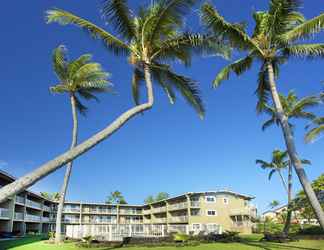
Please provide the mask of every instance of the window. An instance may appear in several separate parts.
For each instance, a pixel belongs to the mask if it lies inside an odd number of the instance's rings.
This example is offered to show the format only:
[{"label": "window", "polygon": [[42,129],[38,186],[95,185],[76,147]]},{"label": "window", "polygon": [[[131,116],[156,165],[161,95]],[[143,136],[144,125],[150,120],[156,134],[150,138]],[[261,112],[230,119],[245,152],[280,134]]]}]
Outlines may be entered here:
[{"label": "window", "polygon": [[192,224],[192,229],[195,231],[199,231],[201,227],[201,225],[199,224]]},{"label": "window", "polygon": [[226,205],[229,204],[229,199],[227,198],[223,198],[224,205],[225,203]]},{"label": "window", "polygon": [[214,196],[206,196],[206,202],[210,202],[211,203],[216,202],[216,197]]},{"label": "window", "polygon": [[200,211],[197,209],[193,210],[192,208],[191,212],[191,216],[197,216],[201,215]]},{"label": "window", "polygon": [[207,216],[217,216],[217,212],[214,210],[208,210],[207,212]]}]

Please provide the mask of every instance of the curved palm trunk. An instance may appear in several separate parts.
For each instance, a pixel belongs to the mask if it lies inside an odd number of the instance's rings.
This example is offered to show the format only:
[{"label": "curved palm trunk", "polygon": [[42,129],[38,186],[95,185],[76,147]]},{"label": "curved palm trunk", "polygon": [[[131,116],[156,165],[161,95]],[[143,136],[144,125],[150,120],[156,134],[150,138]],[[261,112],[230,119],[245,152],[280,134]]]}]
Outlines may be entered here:
[{"label": "curved palm trunk", "polygon": [[324,230],[324,214],[319,202],[313,189],[308,179],[304,169],[298,156],[295,145],[290,126],[289,126],[287,117],[284,113],[279,97],[274,77],[274,73],[272,63],[268,61],[267,68],[269,80],[270,89],[272,97],[276,110],[278,118],[280,122],[286,145],[288,151],[289,157],[295,169],[297,175],[301,183],[307,197],[321,226]]},{"label": "curved palm trunk", "polygon": [[[73,162],[72,161],[67,164],[67,165],[65,174],[60,194],[58,207],[56,221],[56,226],[55,241],[56,243],[60,243],[62,242],[61,231],[62,228],[61,224],[62,220],[62,216],[64,205],[66,194],[72,169]],[[70,97],[72,112],[73,123],[72,140],[71,147],[69,148],[73,149],[76,146],[77,142],[78,126],[78,120],[77,116],[76,103],[75,97],[72,93]]]},{"label": "curved palm trunk", "polygon": [[289,161],[288,172],[288,199],[287,212],[287,216],[285,224],[283,231],[284,236],[288,236],[291,223],[292,212],[292,208],[291,204],[292,200],[292,166],[291,161]]},{"label": "curved palm trunk", "polygon": [[145,76],[147,92],[147,102],[132,108],[125,112],[121,115],[109,125],[105,128],[91,137],[74,148],[73,148],[42,165],[35,170],[18,179],[12,183],[7,185],[0,189],[0,203],[6,201],[9,197],[18,193],[24,190],[51,173],[83,154],[101,142],[106,139],[117,131],[129,120],[135,116],[143,112],[152,108],[154,100],[153,89],[149,67],[145,65]]}]

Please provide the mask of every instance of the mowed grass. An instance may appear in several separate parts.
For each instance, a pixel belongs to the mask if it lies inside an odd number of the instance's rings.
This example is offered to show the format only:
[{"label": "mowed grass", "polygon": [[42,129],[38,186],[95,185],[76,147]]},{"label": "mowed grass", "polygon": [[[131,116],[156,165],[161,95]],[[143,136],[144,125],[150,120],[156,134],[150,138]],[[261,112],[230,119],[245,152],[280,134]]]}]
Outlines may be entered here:
[{"label": "mowed grass", "polygon": [[[280,243],[259,242],[259,236],[254,236],[252,237],[245,237],[244,242],[240,243],[224,243],[202,244],[198,246],[188,247],[149,247],[151,248],[143,247],[125,247],[125,249],[130,250],[179,250],[183,249],[188,250],[258,250],[256,249],[270,250],[324,250],[324,240],[301,240],[297,242],[278,244]],[[77,247],[74,243],[66,243],[58,246],[56,245],[49,244],[44,241],[42,241],[40,237],[30,237],[18,240],[13,240],[4,242],[0,242],[0,249],[3,250],[9,249],[16,250],[72,250],[84,250],[90,248],[81,248]],[[107,250],[112,248],[91,248],[98,250]]]}]

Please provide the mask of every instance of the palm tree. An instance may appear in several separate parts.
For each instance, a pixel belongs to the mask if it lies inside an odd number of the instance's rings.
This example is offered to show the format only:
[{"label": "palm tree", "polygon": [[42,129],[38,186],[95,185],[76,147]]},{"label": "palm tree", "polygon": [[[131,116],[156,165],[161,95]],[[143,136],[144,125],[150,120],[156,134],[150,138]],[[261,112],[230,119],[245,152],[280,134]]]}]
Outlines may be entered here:
[{"label": "palm tree", "polygon": [[[63,25],[73,24],[85,30],[93,37],[101,40],[108,50],[117,55],[128,56],[129,62],[133,67],[134,73],[132,83],[133,95],[137,105],[125,112],[105,128],[82,143],[42,165],[33,171],[0,189],[0,202],[7,200],[10,196],[22,191],[49,174],[88,151],[120,129],[131,118],[152,108],[154,102],[153,87],[152,82],[158,83],[166,93],[172,103],[175,99],[175,90],[179,91],[188,102],[198,113],[202,117],[205,112],[196,82],[188,77],[178,74],[170,67],[169,62],[179,61],[190,66],[192,52],[203,53],[212,51],[219,55],[228,55],[229,49],[212,36],[205,36],[181,31],[184,26],[184,17],[197,0],[162,0],[156,1],[148,8],[140,8],[137,16],[128,8],[126,0],[106,0],[103,5],[102,14],[108,23],[112,24],[116,31],[115,35],[94,24],[67,11],[55,9],[47,12],[48,23],[57,22]],[[145,81],[147,101],[140,104],[139,85]]]},{"label": "palm tree", "polygon": [[60,197],[60,193],[56,192],[52,193],[46,192],[40,192],[40,194],[43,198],[54,201],[59,201]]},{"label": "palm tree", "polygon": [[[306,109],[313,107],[319,104],[320,102],[319,98],[315,96],[309,96],[299,99],[298,98],[294,91],[289,91],[287,97],[279,93],[279,97],[285,114],[288,119],[289,126],[293,129],[293,124],[290,123],[289,120],[293,118],[298,119],[305,119],[310,121],[314,119],[316,116],[314,113],[306,111]],[[265,113],[272,117],[264,123],[261,130],[265,130],[274,124],[278,125],[279,127],[280,123],[276,115],[276,111],[275,107],[271,105],[265,104],[264,109]]]},{"label": "palm tree", "polygon": [[[256,163],[260,165],[262,169],[270,169],[269,176],[268,174],[268,178],[270,181],[273,175],[273,174],[277,172],[279,174],[282,184],[284,188],[287,193],[287,198],[288,202],[287,209],[287,214],[284,228],[283,229],[283,235],[288,236],[289,231],[291,223],[292,209],[292,164],[287,151],[281,151],[277,149],[275,149],[272,153],[272,158],[271,162],[267,162],[262,160],[256,160]],[[282,171],[286,169],[287,167],[288,169],[288,185],[283,176]],[[300,161],[304,164],[310,164],[312,163],[308,160],[304,159]]]},{"label": "palm tree", "polygon": [[124,197],[120,191],[116,190],[116,191],[110,193],[110,194],[107,198],[107,199],[105,203],[108,204],[127,204],[127,203]]},{"label": "palm tree", "polygon": [[290,158],[305,192],[310,202],[321,225],[324,229],[324,213],[312,188],[297,153],[292,131],[289,125],[287,117],[283,109],[277,89],[276,83],[276,79],[279,74],[280,65],[295,57],[312,59],[324,56],[324,44],[320,43],[312,44],[295,43],[298,40],[309,37],[313,34],[320,31],[324,28],[324,13],[309,20],[305,20],[304,16],[299,11],[302,2],[298,0],[271,0],[268,11],[259,11],[252,14],[256,24],[252,36],[249,36],[242,24],[227,22],[218,12],[213,6],[207,3],[202,6],[202,19],[207,28],[217,35],[220,34],[226,39],[228,39],[232,46],[242,51],[247,52],[247,56],[238,60],[222,69],[216,77],[214,81],[214,87],[219,86],[222,81],[227,79],[233,71],[236,75],[240,75],[250,69],[254,62],[258,61],[262,63],[258,76],[258,86],[256,92],[259,98],[257,109],[259,112],[263,110],[264,106],[270,95],[274,104],[276,115],[280,123]]},{"label": "palm tree", "polygon": [[268,206],[272,209],[280,205],[280,202],[278,200],[274,200],[270,202]]},{"label": "palm tree", "polygon": [[[73,123],[72,137],[71,150],[77,145],[78,125],[77,111],[84,116],[88,108],[81,102],[80,98],[87,100],[94,99],[98,101],[98,98],[94,95],[98,93],[103,93],[108,91],[108,80],[109,74],[103,70],[100,64],[91,61],[91,54],[85,54],[74,60],[68,61],[65,47],[62,45],[54,50],[53,55],[53,68],[59,80],[59,83],[49,89],[54,93],[63,94],[68,94],[71,104]],[[67,166],[60,194],[56,220],[56,227],[55,242],[59,244],[62,240],[61,233],[61,225],[63,209],[67,190],[72,169],[73,162],[71,160]]]}]

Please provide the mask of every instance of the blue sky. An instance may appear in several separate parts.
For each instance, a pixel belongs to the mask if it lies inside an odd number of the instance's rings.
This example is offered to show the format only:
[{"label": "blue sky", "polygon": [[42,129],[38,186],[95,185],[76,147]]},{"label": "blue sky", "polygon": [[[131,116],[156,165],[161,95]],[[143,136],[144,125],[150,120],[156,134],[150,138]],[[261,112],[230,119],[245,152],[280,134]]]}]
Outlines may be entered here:
[{"label": "blue sky", "polygon": [[[274,148],[284,148],[281,132],[276,126],[265,132],[261,132],[261,125],[266,118],[255,114],[256,98],[253,93],[256,87],[257,64],[251,71],[240,77],[233,77],[216,90],[211,89],[211,82],[218,71],[229,62],[219,58],[194,58],[192,68],[186,69],[176,64],[177,70],[199,81],[207,112],[205,120],[201,121],[192,109],[179,97],[175,105],[169,104],[166,96],[162,94],[159,88],[155,88],[155,105],[152,110],[131,120],[117,133],[75,161],[74,167],[68,194],[69,200],[96,201],[104,201],[109,192],[119,189],[130,203],[140,204],[146,196],[162,191],[175,195],[183,192],[211,190],[223,188],[256,196],[255,202],[261,210],[265,209],[268,203],[275,199],[285,202],[285,193],[276,175],[270,183],[267,178],[268,173],[258,168],[255,164],[256,158],[268,160]],[[73,26],[62,27],[56,24],[46,25],[44,19],[45,11],[52,7],[58,7],[75,13],[103,26],[98,13],[100,1],[35,0],[33,1],[5,1],[0,19],[3,24],[1,35],[1,84],[0,113],[2,117],[0,125],[0,167],[18,177],[31,171],[41,164],[64,152],[70,145],[72,124],[69,102],[67,96],[53,96],[47,89],[57,82],[51,63],[51,52],[59,44],[66,44],[72,59],[84,53],[92,53],[95,61],[100,62],[106,70],[112,73],[112,81],[118,94],[114,96],[108,94],[100,96],[101,103],[88,102],[89,112],[86,118],[80,117],[79,138],[82,141],[106,126],[121,113],[132,106],[130,79],[130,67],[124,58],[117,58],[105,50],[100,42],[90,39],[84,32]],[[323,61],[302,61],[294,60],[282,67],[281,75],[278,81],[279,90],[286,94],[289,89],[294,89],[299,96],[315,94],[322,90],[323,70]],[[247,21],[251,30],[253,26],[251,15],[253,11],[265,9],[269,2],[265,0],[214,0],[213,2],[224,16],[231,21]],[[311,160],[313,164],[306,171],[312,180],[323,172],[323,158],[324,139],[308,145],[303,144],[304,122],[297,122],[296,139],[297,147],[301,156]],[[62,168],[33,186],[31,190],[55,192],[59,190],[65,169]],[[319,14],[323,7],[320,1],[306,1],[302,11],[308,19]],[[198,23],[197,6],[188,22],[193,30],[197,30]],[[300,188],[297,178],[295,178],[295,191]],[[149,1],[132,1],[131,5],[136,6],[137,2],[148,3]],[[324,41],[324,37],[322,33],[316,39]],[[323,114],[322,107],[316,111]]]}]

